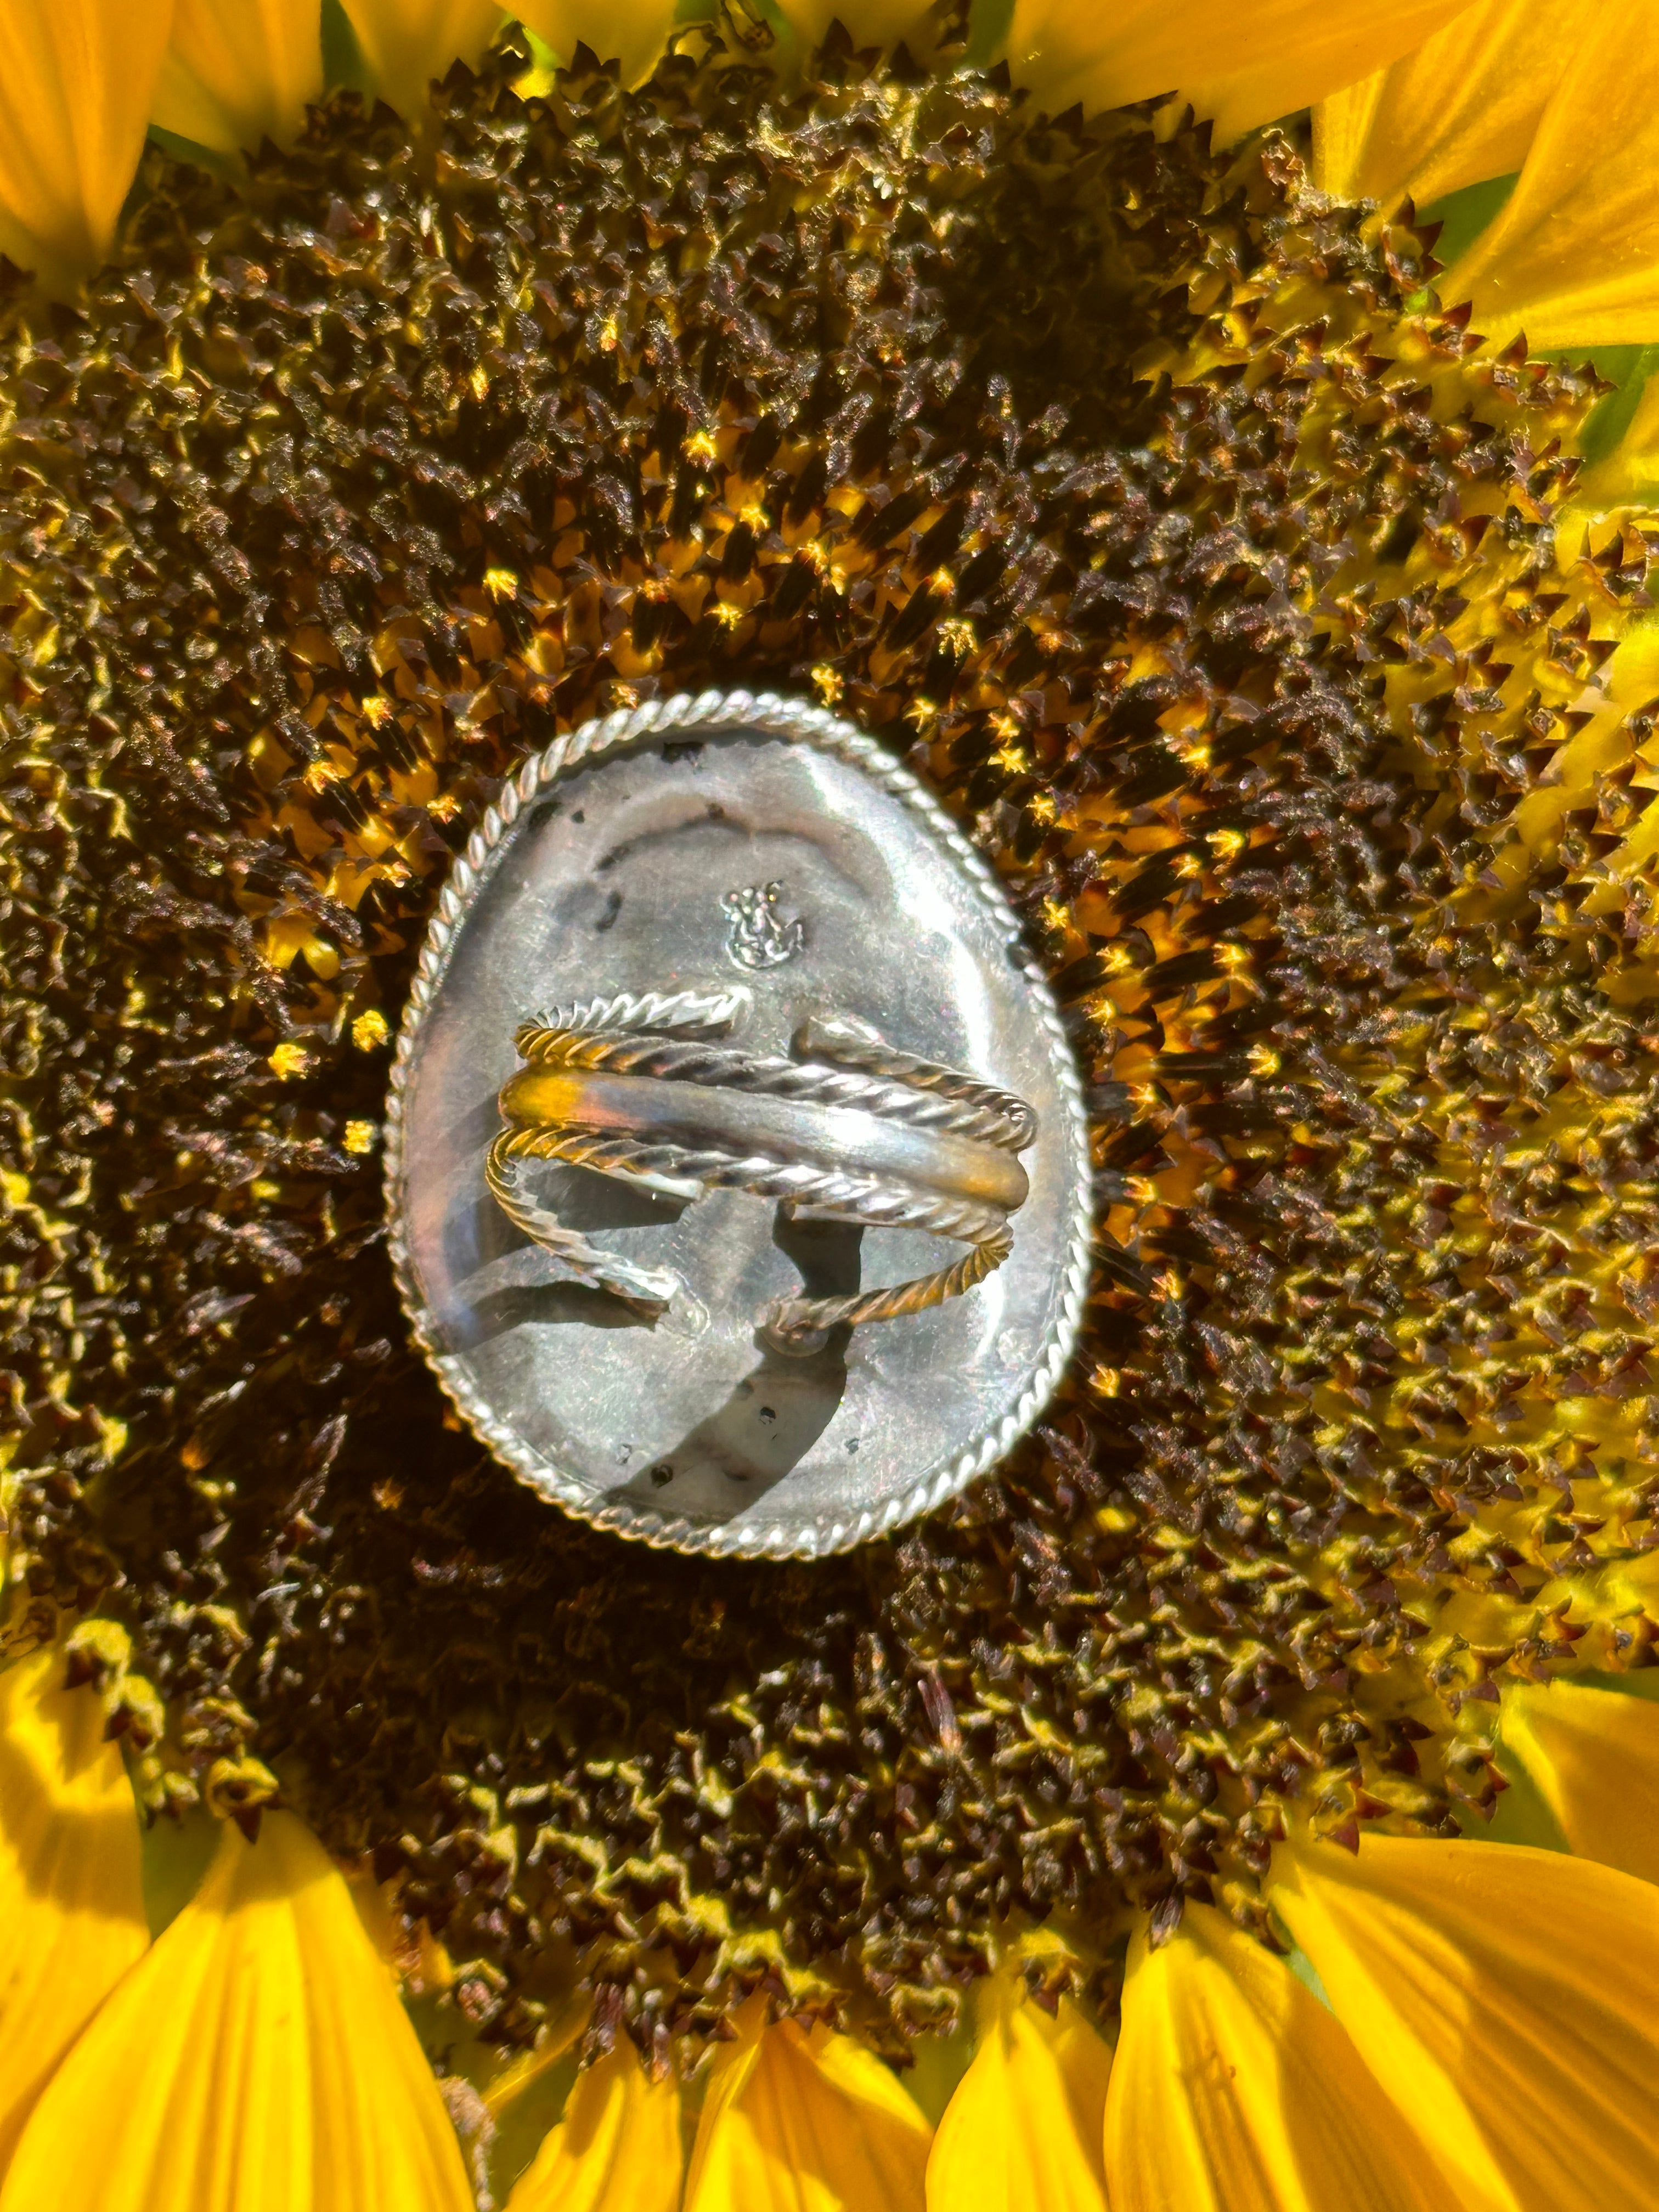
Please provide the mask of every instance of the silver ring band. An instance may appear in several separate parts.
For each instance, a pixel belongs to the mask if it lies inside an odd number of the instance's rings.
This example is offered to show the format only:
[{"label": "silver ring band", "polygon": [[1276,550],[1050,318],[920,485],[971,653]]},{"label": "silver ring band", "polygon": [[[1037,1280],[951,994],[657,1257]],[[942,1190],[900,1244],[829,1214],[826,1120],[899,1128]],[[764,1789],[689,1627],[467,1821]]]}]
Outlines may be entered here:
[{"label": "silver ring band", "polygon": [[740,1188],[799,1212],[872,1227],[909,1227],[968,1243],[973,1249],[952,1266],[890,1287],[848,1296],[777,1300],[758,1317],[764,1330],[784,1340],[915,1313],[962,1294],[1000,1266],[1013,1248],[1008,1218],[1025,1201],[1028,1179],[1016,1156],[1036,1135],[1033,1109],[1014,1095],[892,1047],[866,1024],[840,1016],[811,1018],[795,1035],[793,1058],[752,1056],[717,1042],[747,1012],[750,994],[739,988],[719,994],[623,994],[556,1010],[523,1024],[514,1040],[524,1064],[499,1093],[504,1126],[486,1158],[486,1182],[502,1212],[579,1279],[618,1296],[654,1316],[672,1304],[678,1278],[624,1261],[566,1227],[523,1187],[522,1167],[535,1159],[581,1165],[671,1196],[693,1200],[704,1188]]}]

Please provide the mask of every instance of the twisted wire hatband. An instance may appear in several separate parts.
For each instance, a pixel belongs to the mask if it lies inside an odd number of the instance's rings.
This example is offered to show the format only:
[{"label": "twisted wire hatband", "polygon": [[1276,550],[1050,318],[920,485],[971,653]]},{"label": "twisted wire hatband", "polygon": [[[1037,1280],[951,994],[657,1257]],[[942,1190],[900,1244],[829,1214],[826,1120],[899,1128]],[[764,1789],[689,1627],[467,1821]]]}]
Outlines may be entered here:
[{"label": "twisted wire hatband", "polygon": [[740,1188],[799,1212],[869,1226],[912,1228],[969,1243],[974,1249],[951,1266],[884,1289],[836,1297],[775,1300],[759,1318],[774,1335],[787,1339],[913,1314],[963,1293],[1001,1265],[1013,1248],[1008,1217],[1025,1199],[1026,1176],[1012,1156],[1033,1140],[1033,1110],[1013,1094],[890,1046],[868,1024],[840,1016],[811,1018],[795,1035],[796,1058],[753,1055],[715,1042],[747,1012],[750,994],[740,988],[714,994],[620,994],[552,1011],[521,1025],[515,1039],[524,1066],[501,1092],[504,1126],[486,1157],[486,1183],[509,1219],[558,1258],[573,1278],[610,1291],[654,1316],[667,1309],[679,1284],[672,1271],[641,1267],[592,1244],[525,1189],[520,1169],[532,1158],[581,1165],[664,1194],[690,1200],[708,1188]]}]

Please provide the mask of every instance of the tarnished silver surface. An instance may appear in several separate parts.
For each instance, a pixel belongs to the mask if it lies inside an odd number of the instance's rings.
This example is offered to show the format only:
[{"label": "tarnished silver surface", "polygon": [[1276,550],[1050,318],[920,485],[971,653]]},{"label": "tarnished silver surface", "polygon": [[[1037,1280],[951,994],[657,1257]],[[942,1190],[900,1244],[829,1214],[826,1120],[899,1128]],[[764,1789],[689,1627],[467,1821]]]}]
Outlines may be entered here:
[{"label": "tarnished silver surface", "polygon": [[[404,1019],[388,1108],[387,1186],[393,1260],[413,1328],[462,1415],[526,1484],[586,1520],[652,1543],[708,1553],[808,1556],[844,1548],[938,1504],[1001,1457],[1038,1413],[1072,1349],[1088,1270],[1090,1162],[1081,1090],[1057,1012],[992,873],[922,787],[875,741],[824,712],[768,696],[704,694],[593,722],[530,761],[478,830],[441,897]],[[676,1000],[727,1005],[742,1056],[781,1066],[808,1042],[874,1032],[889,1060],[958,1071],[1029,1112],[1036,1133],[1018,1159],[955,1128],[931,1132],[930,1173],[1004,1176],[983,1202],[1011,1211],[1022,1168],[1027,1189],[1009,1254],[994,1273],[927,1309],[789,1342],[763,1320],[815,1301],[849,1313],[872,1290],[935,1274],[939,1246],[922,1231],[813,1218],[747,1188],[626,1179],[557,1159],[536,1161],[532,1200],[642,1291],[634,1304],[598,1285],[496,1204],[485,1179],[504,1086],[536,1079],[514,1043],[542,1012]],[[861,1143],[915,1135],[898,1121],[852,1109]],[[791,1077],[775,1078],[780,1096],[746,1103],[787,1112]],[[638,1079],[608,1068],[585,1081]]]}]

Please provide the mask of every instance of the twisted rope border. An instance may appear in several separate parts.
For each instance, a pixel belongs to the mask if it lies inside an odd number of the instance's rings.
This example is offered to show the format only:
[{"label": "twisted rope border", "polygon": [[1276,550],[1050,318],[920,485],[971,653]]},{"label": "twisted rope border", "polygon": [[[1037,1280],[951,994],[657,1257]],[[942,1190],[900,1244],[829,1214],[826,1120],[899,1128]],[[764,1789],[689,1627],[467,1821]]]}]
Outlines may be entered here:
[{"label": "twisted rope border", "polygon": [[[1006,1455],[1039,1416],[1074,1348],[1091,1272],[1092,1216],[1088,1122],[1082,1087],[1057,1006],[1040,966],[1021,956],[1020,927],[992,869],[925,787],[875,738],[825,710],[769,692],[709,690],[678,695],[589,721],[528,758],[474,831],[439,898],[404,1011],[386,1100],[384,1170],[389,1254],[410,1329],[456,1408],[481,1440],[528,1486],[588,1524],[656,1547],[714,1557],[816,1558],[849,1549],[940,1505]],[[1058,1318],[1012,1409],[963,1449],[921,1473],[907,1490],[848,1519],[710,1527],[632,1504],[600,1504],[585,1485],[548,1462],[495,1416],[453,1358],[435,1342],[400,1224],[405,1095],[414,1048],[448,968],[465,915],[502,858],[507,836],[524,808],[569,771],[662,733],[737,726],[818,750],[859,769],[917,817],[971,881],[1009,947],[1016,970],[1036,1001],[1050,1044],[1075,1171]]]}]

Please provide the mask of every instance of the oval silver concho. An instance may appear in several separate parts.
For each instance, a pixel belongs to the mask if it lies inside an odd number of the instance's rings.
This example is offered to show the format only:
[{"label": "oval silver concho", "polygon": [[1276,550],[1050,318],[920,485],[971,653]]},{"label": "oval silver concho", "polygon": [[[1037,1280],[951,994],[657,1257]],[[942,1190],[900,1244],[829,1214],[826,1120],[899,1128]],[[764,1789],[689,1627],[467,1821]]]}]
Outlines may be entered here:
[{"label": "oval silver concho", "polygon": [[993,872],[922,785],[872,738],[826,712],[769,694],[682,696],[589,723],[528,761],[472,837],[441,897],[404,1018],[387,1108],[386,1185],[392,1259],[410,1326],[460,1414],[526,1485],[586,1522],[654,1545],[713,1554],[811,1557],[845,1549],[941,1504],[1000,1458],[1040,1414],[1073,1349],[1090,1267],[1091,1163],[1082,1088],[1056,1006]]}]

